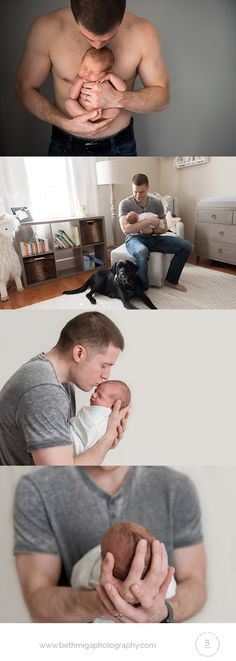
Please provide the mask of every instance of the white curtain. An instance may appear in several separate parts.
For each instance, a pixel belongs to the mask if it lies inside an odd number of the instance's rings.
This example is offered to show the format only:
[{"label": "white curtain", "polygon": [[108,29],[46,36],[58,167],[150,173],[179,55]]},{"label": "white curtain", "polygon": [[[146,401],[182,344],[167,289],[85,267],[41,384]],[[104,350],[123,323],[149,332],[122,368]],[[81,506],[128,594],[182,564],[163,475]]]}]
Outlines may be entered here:
[{"label": "white curtain", "polygon": [[96,175],[96,159],[93,157],[78,157],[70,160],[72,165],[71,165],[74,175],[75,189],[79,205],[84,207],[88,215],[99,215],[99,208],[98,193]]},{"label": "white curtain", "polygon": [[17,158],[0,158],[0,210],[10,211],[11,206],[28,206],[34,219],[58,218],[75,216],[79,215],[81,206],[85,207],[88,215],[99,215],[96,179],[95,158],[62,158],[35,157]]},{"label": "white curtain", "polygon": [[18,206],[29,206],[30,198],[26,171],[23,157],[15,158],[9,157],[0,159],[0,212],[6,210],[4,211],[11,212],[11,207]]}]

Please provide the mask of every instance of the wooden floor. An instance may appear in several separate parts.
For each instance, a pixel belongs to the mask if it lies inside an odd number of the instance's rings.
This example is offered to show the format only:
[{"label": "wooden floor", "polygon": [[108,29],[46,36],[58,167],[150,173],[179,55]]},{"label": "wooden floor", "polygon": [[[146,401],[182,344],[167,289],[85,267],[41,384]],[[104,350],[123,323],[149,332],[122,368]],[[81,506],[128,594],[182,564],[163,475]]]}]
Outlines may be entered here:
[{"label": "wooden floor", "polygon": [[15,309],[43,301],[61,295],[64,290],[78,288],[85,282],[92,273],[93,272],[86,272],[86,274],[77,275],[56,279],[51,282],[30,287],[21,292],[17,292],[13,283],[12,288],[8,287],[9,300],[5,302],[0,302],[0,310],[4,309],[5,310]]},{"label": "wooden floor", "polygon": [[[13,285],[8,288],[9,300],[5,302],[0,302],[0,310],[12,310],[43,301],[61,295],[64,290],[77,288],[85,282],[92,273],[92,271],[81,274],[58,279],[46,284],[41,284],[26,289],[22,292],[17,292]],[[218,262],[213,262],[202,259],[200,261],[200,266],[207,268],[234,275],[236,275],[236,266],[229,265]],[[192,254],[187,262],[192,264],[196,264],[196,257]]]}]

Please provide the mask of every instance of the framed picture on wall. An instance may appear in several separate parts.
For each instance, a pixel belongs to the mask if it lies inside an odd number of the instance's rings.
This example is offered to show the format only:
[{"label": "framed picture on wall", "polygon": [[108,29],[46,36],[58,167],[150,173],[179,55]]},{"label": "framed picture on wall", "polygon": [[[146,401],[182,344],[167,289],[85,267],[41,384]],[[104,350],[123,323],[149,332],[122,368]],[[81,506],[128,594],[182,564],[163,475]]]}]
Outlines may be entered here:
[{"label": "framed picture on wall", "polygon": [[190,167],[188,166],[200,165],[208,162],[209,158],[208,157],[196,156],[181,157],[179,156],[174,159],[174,167],[177,168]]},{"label": "framed picture on wall", "polygon": [[20,222],[24,222],[24,223],[28,222],[32,222],[33,219],[30,211],[28,207],[26,206],[22,206],[20,207],[11,207],[11,212],[12,210],[13,215],[15,215]]}]

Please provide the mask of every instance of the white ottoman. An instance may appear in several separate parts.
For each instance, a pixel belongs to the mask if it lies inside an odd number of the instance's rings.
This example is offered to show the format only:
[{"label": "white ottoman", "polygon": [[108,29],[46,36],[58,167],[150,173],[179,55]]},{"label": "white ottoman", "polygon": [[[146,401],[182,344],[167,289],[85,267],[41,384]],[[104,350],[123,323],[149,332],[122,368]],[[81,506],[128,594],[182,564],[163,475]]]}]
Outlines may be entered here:
[{"label": "white ottoman", "polygon": [[[163,284],[168,270],[172,255],[165,255],[161,253],[151,253],[150,255],[148,269],[149,284],[152,286],[161,287]],[[121,260],[126,260],[135,261],[128,251],[125,243],[111,251],[111,265]]]}]

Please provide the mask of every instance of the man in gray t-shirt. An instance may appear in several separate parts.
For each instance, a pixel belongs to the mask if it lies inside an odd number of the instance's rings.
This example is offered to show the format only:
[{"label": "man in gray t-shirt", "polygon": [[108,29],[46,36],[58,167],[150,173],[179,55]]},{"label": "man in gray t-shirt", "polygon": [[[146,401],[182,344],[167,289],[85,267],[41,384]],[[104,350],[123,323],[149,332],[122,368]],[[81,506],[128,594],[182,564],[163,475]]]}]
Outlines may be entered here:
[{"label": "man in gray t-shirt", "polygon": [[[126,246],[128,251],[133,257],[135,262],[138,266],[138,274],[146,291],[149,287],[148,276],[148,263],[151,252],[159,252],[173,255],[166,277],[165,284],[181,291],[186,291],[185,286],[179,283],[179,279],[186,262],[192,249],[191,243],[175,235],[167,236],[167,221],[164,222],[164,228],[160,220],[165,219],[165,214],[163,206],[160,200],[156,199],[148,194],[149,186],[149,182],[146,175],[141,173],[134,175],[132,181],[132,196],[121,201],[119,207],[119,217],[121,228],[126,237]],[[131,211],[140,215],[144,213],[156,214],[159,218],[154,219],[152,215],[151,220],[147,217],[137,222],[130,222],[128,216]]]},{"label": "man in gray t-shirt", "polygon": [[109,377],[111,367],[116,361],[124,345],[124,340],[119,330],[109,318],[100,313],[88,312],[79,315],[70,320],[62,330],[57,345],[45,354],[40,354],[21,367],[7,382],[0,393],[0,465],[61,465],[100,464],[108,451],[119,441],[122,435],[126,410],[120,411],[119,403],[115,402],[105,435],[91,448],[78,456],[73,457],[73,444],[69,429],[69,418],[75,414],[75,406],[74,385],[87,392]]},{"label": "man in gray t-shirt", "polygon": [[[195,486],[186,475],[165,467],[107,467],[67,468],[44,468],[22,478],[18,484],[15,501],[15,541],[14,552],[17,557],[17,567],[25,599],[34,620],[38,622],[87,622],[102,616],[116,618],[118,610],[124,622],[157,622],[164,621],[173,608],[175,621],[183,621],[199,610],[205,601],[205,557],[202,539],[200,510]],[[75,590],[68,587],[73,566],[88,551],[99,544],[104,531],[112,525],[123,520],[127,520],[147,526],[159,541],[153,543],[151,568],[145,578],[140,581],[146,548],[141,540],[136,548],[135,563],[123,584],[112,577],[112,557],[108,556],[103,562],[100,583],[104,586],[97,591]],[[168,565],[174,565],[177,588],[176,594],[166,606],[165,600],[168,578]],[[130,602],[138,593],[135,585],[139,587],[139,608],[134,608]],[[164,560],[167,549],[168,561]]]}]

